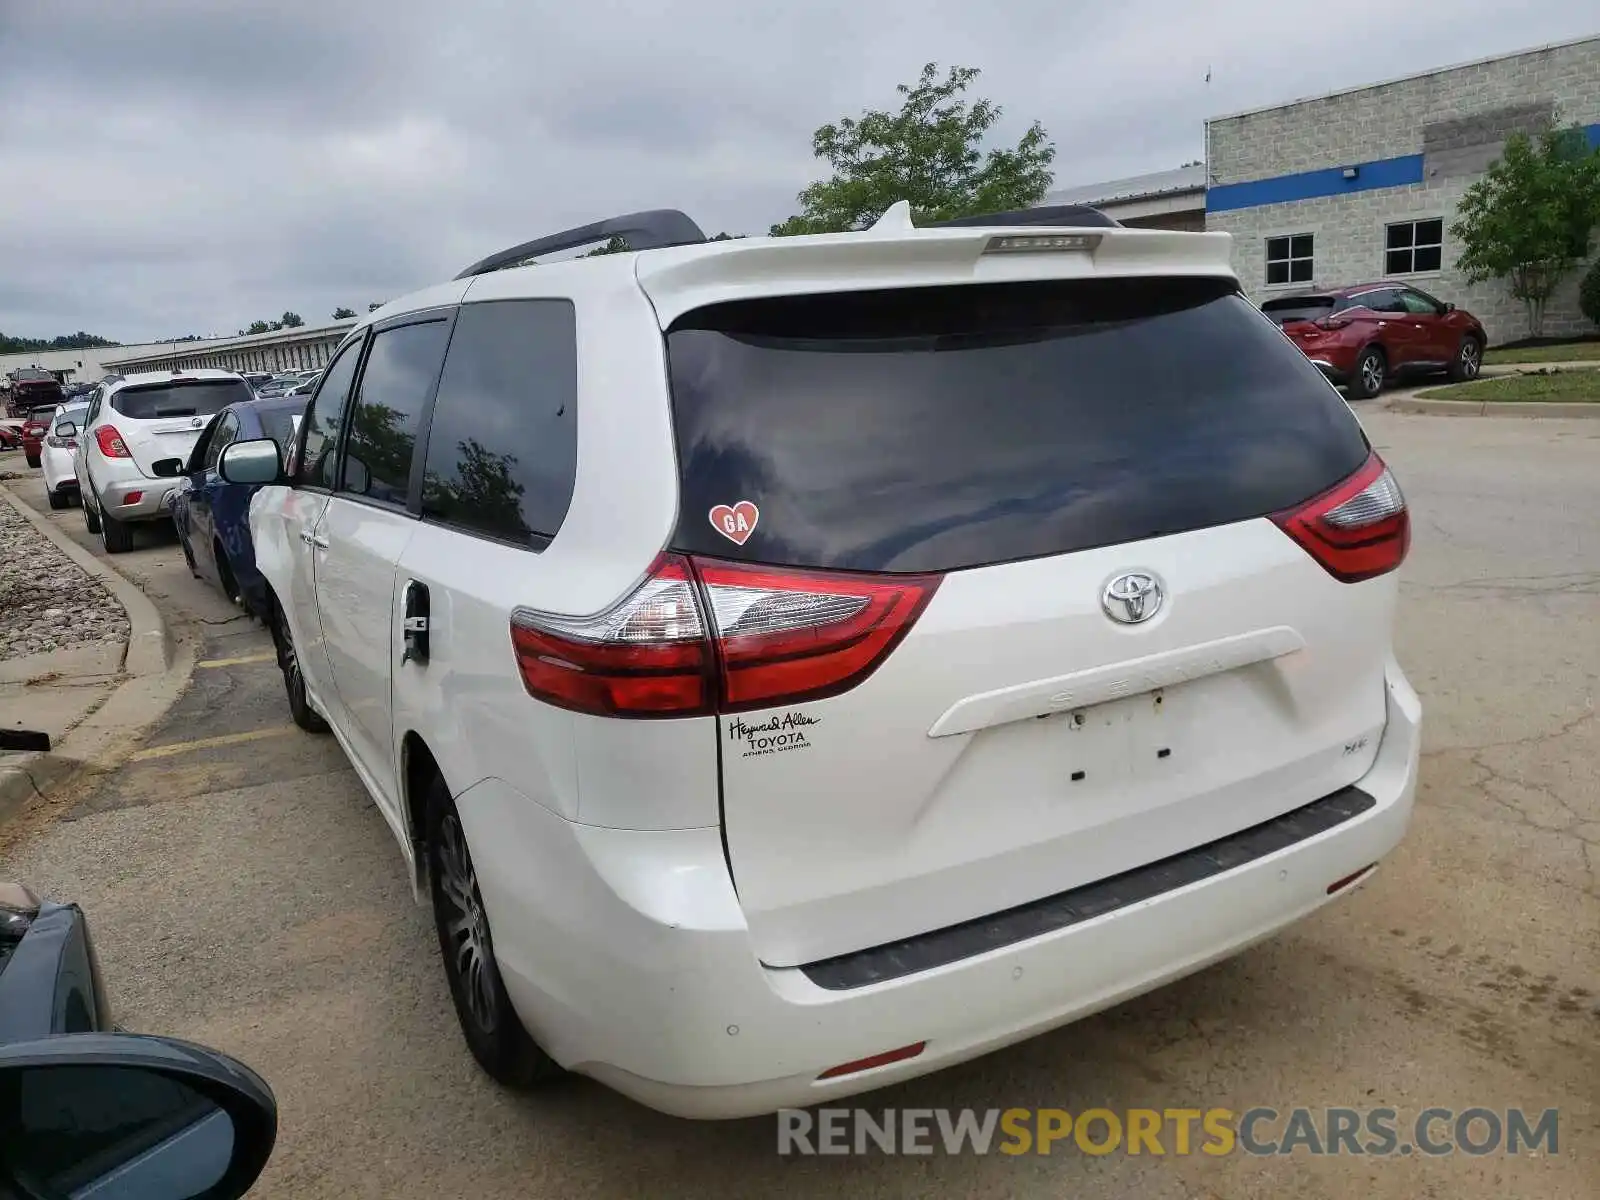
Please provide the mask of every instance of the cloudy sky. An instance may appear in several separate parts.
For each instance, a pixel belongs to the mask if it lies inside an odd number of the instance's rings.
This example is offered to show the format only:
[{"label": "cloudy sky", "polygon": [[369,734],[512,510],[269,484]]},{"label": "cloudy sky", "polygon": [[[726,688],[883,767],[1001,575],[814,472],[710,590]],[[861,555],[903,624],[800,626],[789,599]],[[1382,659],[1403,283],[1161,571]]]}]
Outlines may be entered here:
[{"label": "cloudy sky", "polygon": [[1168,168],[1203,154],[1202,118],[1594,32],[1583,5],[1559,1],[1454,0],[1449,6],[1346,0],[1334,7],[1272,0],[1126,0],[1108,5],[1040,0],[807,0],[780,6],[740,0],[682,0],[670,10],[614,0],[454,0],[0,0],[0,332],[35,337],[85,330],[128,342],[192,333],[224,333],[291,308],[312,322],[446,278],[488,251],[555,229],[642,207],[683,207],[709,231],[758,232],[793,212],[795,192],[820,174],[809,140],[818,124],[894,102],[893,87],[929,61],[981,67],[980,90],[1005,106],[1002,137],[1038,118],[1056,141],[1058,186]]}]

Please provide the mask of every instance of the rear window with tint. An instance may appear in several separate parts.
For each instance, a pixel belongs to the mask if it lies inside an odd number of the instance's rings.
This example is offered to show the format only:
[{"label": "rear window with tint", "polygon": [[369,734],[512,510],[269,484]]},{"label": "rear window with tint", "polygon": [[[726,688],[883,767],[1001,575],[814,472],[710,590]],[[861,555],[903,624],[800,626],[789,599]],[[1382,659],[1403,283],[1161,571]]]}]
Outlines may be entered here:
[{"label": "rear window with tint", "polygon": [[131,419],[156,419],[191,416],[212,416],[229,404],[253,400],[254,395],[247,384],[241,380],[206,380],[189,383],[159,384],[125,388],[113,394],[109,403],[115,411]]},{"label": "rear window with tint", "polygon": [[667,339],[683,498],[675,546],[687,551],[777,564],[900,572],[947,571],[1128,542],[1261,516],[1304,500],[1358,469],[1368,452],[1365,438],[1338,392],[1226,280],[1145,278],[950,287],[741,301],[698,310],[675,323]]},{"label": "rear window with tint", "polygon": [[1280,325],[1296,321],[1315,321],[1326,317],[1335,310],[1335,299],[1331,297],[1318,298],[1270,301],[1261,305],[1262,311]]}]

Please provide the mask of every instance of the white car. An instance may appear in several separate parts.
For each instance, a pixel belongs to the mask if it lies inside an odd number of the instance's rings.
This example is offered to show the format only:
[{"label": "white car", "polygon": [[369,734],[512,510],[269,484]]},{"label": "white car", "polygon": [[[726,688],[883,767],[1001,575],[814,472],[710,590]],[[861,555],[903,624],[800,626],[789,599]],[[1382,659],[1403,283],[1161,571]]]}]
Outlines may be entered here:
[{"label": "white car", "polygon": [[[1401,491],[1338,392],[1240,292],[1226,235],[1125,229],[1086,209],[915,229],[900,206],[864,233],[708,242],[682,213],[642,213],[522,245],[371,315],[352,329],[313,396],[284,476],[272,442],[237,442],[222,453],[224,477],[261,485],[249,517],[294,720],[333,732],[390,825],[434,914],[446,974],[469,1049],[495,1079],[528,1084],[567,1067],[669,1113],[720,1119],[830,1101],[956,1063],[1082,1017],[1234,954],[1364,882],[1407,828],[1417,769],[1421,709],[1390,648],[1409,519]],[[635,251],[520,268],[522,261],[621,233]]]},{"label": "white car", "polygon": [[166,499],[209,418],[229,404],[253,399],[255,395],[242,377],[229,371],[207,369],[182,372],[161,371],[135,374],[102,382],[90,398],[73,463],[88,532],[99,533],[108,554],[132,549],[135,523],[171,519]]},{"label": "white car", "polygon": [[50,428],[43,441],[41,452],[43,477],[50,508],[57,511],[67,508],[80,491],[74,467],[78,434],[90,404],[86,401],[75,401],[57,406],[52,416]]}]

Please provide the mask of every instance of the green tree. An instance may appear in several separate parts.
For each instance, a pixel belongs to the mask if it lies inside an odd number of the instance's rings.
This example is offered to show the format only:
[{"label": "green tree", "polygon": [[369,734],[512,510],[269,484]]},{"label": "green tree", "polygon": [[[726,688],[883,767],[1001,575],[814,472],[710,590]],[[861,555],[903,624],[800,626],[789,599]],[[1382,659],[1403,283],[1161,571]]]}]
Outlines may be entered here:
[{"label": "green tree", "polygon": [[0,333],[0,354],[6,354],[116,346],[122,344],[80,331],[69,335],[63,335],[50,339],[13,337]]},{"label": "green tree", "polygon": [[261,334],[273,331],[273,326],[266,321],[256,320],[243,332],[250,335]]},{"label": "green tree", "polygon": [[354,318],[356,314],[352,309],[345,307],[340,307],[335,309],[332,315],[332,319],[339,320]]},{"label": "green tree", "polygon": [[1600,257],[1597,257],[1588,269],[1580,284],[1579,295],[1580,310],[1592,322],[1600,327]]},{"label": "green tree", "polygon": [[383,306],[385,302],[370,302],[367,309],[369,313],[375,311]]},{"label": "green tree", "polygon": [[1541,337],[1545,303],[1558,285],[1587,255],[1591,231],[1600,217],[1600,148],[1590,148],[1582,127],[1558,128],[1552,125],[1533,138],[1519,132],[1508,138],[1500,158],[1464,194],[1449,233],[1463,245],[1456,264],[1471,284],[1492,278],[1507,279],[1512,295],[1526,304],[1529,336]]},{"label": "green tree", "polygon": [[899,84],[896,89],[904,99],[898,112],[872,111],[820,127],[813,136],[814,153],[833,167],[833,178],[808,185],[798,196],[802,211],[770,229],[774,236],[859,230],[868,226],[896,201],[907,200],[915,220],[928,221],[1023,208],[1036,204],[1051,184],[1055,148],[1036,120],[1013,147],[982,148],[986,135],[1002,115],[1002,108],[989,99],[968,100],[964,93],[981,72],[975,67],[951,67],[941,80],[936,63],[928,63],[915,85]]},{"label": "green tree", "polygon": [[299,315],[291,311],[286,311],[280,319],[279,323],[280,327],[287,328],[295,328],[303,326],[305,322]]}]

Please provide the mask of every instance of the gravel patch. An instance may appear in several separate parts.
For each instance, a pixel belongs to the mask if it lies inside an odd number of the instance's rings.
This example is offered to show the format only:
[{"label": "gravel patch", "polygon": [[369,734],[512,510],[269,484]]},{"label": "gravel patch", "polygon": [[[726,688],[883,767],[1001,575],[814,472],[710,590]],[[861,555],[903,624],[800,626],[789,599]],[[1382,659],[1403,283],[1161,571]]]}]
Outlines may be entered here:
[{"label": "gravel patch", "polygon": [[104,585],[71,560],[9,503],[0,500],[0,661],[69,647],[124,641],[129,635],[128,619],[121,605]]}]

